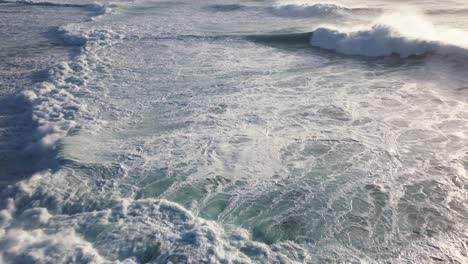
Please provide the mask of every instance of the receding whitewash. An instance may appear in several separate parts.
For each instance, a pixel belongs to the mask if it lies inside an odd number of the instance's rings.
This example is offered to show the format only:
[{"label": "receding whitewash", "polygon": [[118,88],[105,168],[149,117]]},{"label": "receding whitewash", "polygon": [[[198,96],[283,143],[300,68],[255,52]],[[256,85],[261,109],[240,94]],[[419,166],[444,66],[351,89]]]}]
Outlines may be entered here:
[{"label": "receding whitewash", "polygon": [[[261,243],[252,241],[248,232],[240,228],[236,228],[228,233],[217,222],[200,219],[179,205],[165,200],[155,199],[141,199],[137,200],[119,199],[112,208],[96,211],[85,211],[72,215],[50,214],[47,209],[39,207],[26,210],[17,213],[13,201],[9,200],[9,206],[0,213],[0,247],[0,259],[7,263],[16,263],[24,260],[36,263],[67,263],[71,262],[88,263],[164,263],[181,261],[185,262],[242,263],[285,261],[289,263],[301,263],[309,259],[299,246],[292,243],[277,244],[273,249]],[[15,188],[9,190],[15,193],[16,199],[20,199],[26,204],[34,201],[41,192],[40,181],[52,180],[53,174],[35,175],[32,180],[18,184]],[[300,252],[297,256],[283,254],[291,248]],[[60,204],[66,204],[66,200],[58,200],[65,197],[58,196],[52,197]]]},{"label": "receding whitewash", "polygon": [[0,259],[5,263],[18,263],[22,262],[31,263],[104,263],[104,259],[99,254],[92,246],[92,244],[77,236],[73,229],[66,229],[60,232],[50,234],[49,232],[37,229],[35,230],[9,229],[0,239],[0,244],[2,247],[2,251],[0,254]]}]

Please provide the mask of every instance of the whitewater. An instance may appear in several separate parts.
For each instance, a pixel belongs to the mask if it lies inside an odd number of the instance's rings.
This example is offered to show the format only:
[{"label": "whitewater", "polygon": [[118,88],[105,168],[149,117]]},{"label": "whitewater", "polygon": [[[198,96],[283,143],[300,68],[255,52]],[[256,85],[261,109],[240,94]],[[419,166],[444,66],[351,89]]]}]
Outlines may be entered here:
[{"label": "whitewater", "polygon": [[468,2],[461,0],[440,1],[356,0],[325,1],[289,0],[173,1],[151,0],[105,1],[81,0],[0,0],[0,227],[0,263],[468,263]]}]

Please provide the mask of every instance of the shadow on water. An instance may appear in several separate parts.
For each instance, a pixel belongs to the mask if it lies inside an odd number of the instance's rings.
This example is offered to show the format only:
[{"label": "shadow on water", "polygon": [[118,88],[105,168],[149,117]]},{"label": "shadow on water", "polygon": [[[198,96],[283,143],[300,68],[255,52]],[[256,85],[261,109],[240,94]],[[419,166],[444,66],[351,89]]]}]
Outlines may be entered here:
[{"label": "shadow on water", "polygon": [[[58,164],[57,154],[58,150],[54,147],[41,144],[41,138],[45,136],[38,128],[38,124],[33,118],[33,106],[29,100],[23,96],[22,92],[33,88],[36,83],[48,80],[48,69],[60,61],[65,61],[75,56],[81,48],[65,43],[57,30],[60,25],[87,20],[93,13],[80,6],[68,6],[32,5],[25,9],[21,4],[0,2],[0,17],[5,26],[0,29],[0,33],[5,36],[4,41],[0,39],[0,191],[7,186],[28,178],[40,171],[57,168]],[[32,16],[36,19],[31,25],[27,18]]]},{"label": "shadow on water", "polygon": [[30,102],[22,96],[14,95],[0,97],[0,190],[4,188],[6,185],[13,184],[32,175],[36,172],[54,167],[57,163],[55,159],[56,155],[56,150],[52,148],[48,148],[44,147],[39,144],[40,136],[37,129],[38,125],[32,118],[32,106]]},{"label": "shadow on water", "polygon": [[[49,169],[55,169],[58,165],[58,151],[55,147],[42,145],[40,141],[44,134],[39,131],[37,122],[33,118],[33,106],[29,100],[22,95],[22,91],[32,89],[35,83],[43,82],[49,79],[48,69],[54,62],[75,56],[79,51],[79,47],[66,45],[55,33],[56,29],[54,28],[43,34],[49,43],[23,47],[23,52],[18,54],[14,51],[4,52],[0,57],[5,59],[4,63],[17,60],[23,63],[14,68],[19,72],[12,74],[0,74],[0,173],[0,191],[7,186],[28,178],[38,172]],[[54,54],[48,57],[43,54]],[[31,67],[34,71],[28,71]]]},{"label": "shadow on water", "polygon": [[239,4],[215,4],[208,6],[208,10],[209,9],[216,12],[227,12],[238,11],[242,10],[246,8],[247,7]]}]

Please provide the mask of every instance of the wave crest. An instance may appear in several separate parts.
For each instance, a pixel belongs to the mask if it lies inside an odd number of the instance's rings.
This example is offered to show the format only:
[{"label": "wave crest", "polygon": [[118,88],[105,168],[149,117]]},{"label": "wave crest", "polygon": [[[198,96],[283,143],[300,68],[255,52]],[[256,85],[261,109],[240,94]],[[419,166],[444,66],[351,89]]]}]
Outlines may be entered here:
[{"label": "wave crest", "polygon": [[331,15],[339,16],[348,13],[355,11],[371,11],[375,9],[364,7],[352,7],[344,5],[339,3],[331,2],[316,2],[312,3],[296,2],[280,2],[275,3],[270,11],[275,14],[279,16],[290,17],[317,17]]},{"label": "wave crest", "polygon": [[357,55],[373,57],[380,56],[385,56],[396,54],[402,57],[408,57],[414,55],[422,55],[430,53],[435,53],[443,55],[454,54],[454,53],[467,55],[468,43],[466,40],[467,33],[456,29],[434,26],[428,19],[417,13],[395,13],[384,15],[375,22],[372,26],[362,29],[356,30],[342,30],[323,27],[316,29],[311,36],[310,43],[312,46],[334,51],[348,55]]},{"label": "wave crest", "polygon": [[370,29],[351,32],[340,32],[342,31],[326,28],[320,28],[314,31],[310,40],[312,46],[334,51],[348,55],[359,55],[373,57],[397,54],[402,57],[408,57],[412,55],[422,55],[428,53],[436,52],[440,48],[441,44],[439,42],[413,39],[397,35],[390,27],[383,25],[375,25]]},{"label": "wave crest", "polygon": [[272,9],[273,13],[280,16],[291,17],[304,17],[319,16],[333,14],[339,14],[339,13],[347,10],[348,8],[334,4],[326,4],[319,3],[311,5],[303,5],[305,4],[297,5],[293,4],[281,5],[274,6]]}]

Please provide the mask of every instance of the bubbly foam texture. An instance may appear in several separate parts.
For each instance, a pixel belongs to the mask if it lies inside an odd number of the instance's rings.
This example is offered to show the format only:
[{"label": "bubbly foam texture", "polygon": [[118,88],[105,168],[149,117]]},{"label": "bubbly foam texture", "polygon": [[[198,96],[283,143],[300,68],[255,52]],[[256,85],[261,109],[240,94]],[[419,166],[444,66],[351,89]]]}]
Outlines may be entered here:
[{"label": "bubbly foam texture", "polygon": [[[24,210],[15,220],[15,225],[10,227],[16,210],[13,200],[10,198],[8,207],[0,212],[0,243],[2,247],[0,259],[6,263],[14,263],[25,260],[36,263],[66,262],[107,263],[127,263],[210,262],[214,263],[235,262],[241,263],[287,261],[291,263],[300,263],[307,259],[302,249],[292,243],[278,244],[275,248],[270,248],[261,243],[251,241],[248,231],[238,228],[227,234],[217,223],[198,218],[179,205],[165,200],[153,199],[142,199],[135,201],[125,199],[111,198],[113,205],[110,209],[86,211],[72,215],[50,215],[47,209],[40,207]],[[34,176],[30,181],[21,183],[11,190],[15,193],[16,199],[31,202],[40,195],[44,195],[60,199],[58,193],[41,194],[40,185],[50,180],[55,182],[66,175],[48,173]],[[289,256],[283,253],[287,249],[297,251],[297,256]],[[57,205],[65,205],[67,200],[56,200]],[[75,230],[85,231],[85,236],[77,234]],[[57,188],[48,191],[59,192]],[[64,210],[58,207],[54,210]]]},{"label": "bubbly foam texture", "polygon": [[333,2],[326,2],[304,1],[275,1],[273,3],[272,12],[277,15],[281,16],[290,17],[317,17],[331,15],[344,15],[348,12],[361,9],[367,9],[366,7],[348,6],[341,3]]},{"label": "bubbly foam texture", "polygon": [[72,130],[84,126],[78,121],[87,120],[88,126],[100,122],[95,115],[89,111],[87,106],[79,97],[86,93],[91,98],[95,92],[87,89],[87,84],[92,77],[92,73],[98,65],[102,65],[102,61],[93,56],[94,50],[112,45],[116,41],[120,39],[121,35],[109,30],[96,29],[88,25],[94,21],[78,24],[69,24],[61,27],[55,32],[61,37],[63,41],[70,45],[80,46],[80,54],[74,58],[72,62],[61,62],[49,69],[48,74],[48,80],[38,84],[31,90],[23,91],[22,96],[31,103],[33,120],[38,124],[37,135],[37,141],[30,146],[31,151],[53,149],[55,148],[58,141],[65,136]]},{"label": "bubbly foam texture", "polygon": [[[89,92],[85,86],[91,77],[90,74],[98,62],[92,60],[92,45],[105,45],[118,38],[113,32],[104,30],[96,30],[89,25],[93,23],[92,19],[86,23],[61,25],[54,33],[67,44],[81,47],[81,52],[70,62],[60,62],[47,71],[47,80],[34,85],[31,89],[23,91],[19,97],[27,102],[20,102],[31,107],[32,120],[37,126],[31,143],[26,147],[26,151],[32,155],[39,153],[45,153],[56,149],[58,142],[72,130],[82,126],[77,122],[79,119],[96,120],[87,110],[87,106],[76,97]],[[112,8],[103,3],[76,1],[3,1],[9,3],[15,3],[35,6],[72,7],[84,8],[94,13],[93,19],[112,12]],[[88,41],[94,42],[87,46]]]},{"label": "bubbly foam texture", "polygon": [[[48,82],[38,84],[34,90],[24,92],[24,97],[30,101],[33,109],[33,118],[39,126],[37,131],[38,137],[38,147],[43,148],[53,148],[58,140],[65,135],[71,129],[76,125],[75,121],[80,109],[86,107],[77,100],[73,94],[80,89],[79,85],[84,82],[75,76],[75,71],[71,69],[67,63],[61,63],[49,71],[51,77]],[[30,147],[35,149],[35,146]]]},{"label": "bubbly foam texture", "polygon": [[278,15],[289,17],[306,17],[313,16],[311,17],[320,16],[333,14],[335,15],[341,12],[346,10],[346,7],[340,6],[333,4],[325,4],[303,5],[293,5],[287,4],[289,5],[280,5],[273,7],[273,12]]},{"label": "bubbly foam texture", "polygon": [[[436,198],[453,191],[453,211],[461,199],[459,189],[448,180],[439,191],[439,173],[431,172],[435,167],[455,175],[451,166],[463,159],[463,146],[448,149],[462,141],[448,130],[443,133],[438,127],[460,129],[459,115],[464,104],[449,106],[444,102],[451,99],[429,93],[437,84],[417,84],[418,69],[407,68],[395,72],[395,67],[329,66],[330,61],[305,52],[292,53],[244,41],[207,41],[168,38],[155,43],[123,43],[118,49],[102,50],[101,57],[111,57],[120,63],[113,74],[126,77],[130,71],[133,77],[114,89],[114,102],[127,112],[118,115],[120,122],[129,121],[131,132],[124,133],[128,137],[111,142],[113,154],[117,148],[120,164],[86,168],[87,182],[69,203],[82,205],[81,210],[113,208],[106,197],[131,197],[137,200],[164,197],[181,205],[200,217],[245,227],[254,239],[270,244],[267,248],[273,249],[281,241],[294,241],[307,249],[307,257],[318,256],[317,264],[330,257],[337,262],[363,259],[369,262],[397,261],[399,254],[410,261],[422,258],[426,261],[435,253],[427,252],[428,244],[441,248],[436,257],[447,259],[447,255],[461,256],[461,245],[453,234],[445,235],[448,226],[461,231],[461,225],[451,224],[451,216],[443,217],[445,207],[424,198],[417,201],[418,208],[432,206],[437,209],[421,209],[423,216],[415,216],[414,202],[420,196]],[[433,158],[435,149],[440,157],[452,152],[450,161]],[[426,233],[437,232],[437,241],[427,240]],[[227,84],[218,84],[226,75],[233,79]],[[292,246],[290,254],[305,255]],[[197,75],[197,83],[183,77]],[[47,193],[60,197],[65,194],[56,194],[48,189]],[[450,120],[455,123],[440,124],[441,120]],[[413,244],[415,233],[421,243]],[[431,164],[422,165],[426,159],[431,159]],[[163,83],[158,89],[154,89],[155,83]],[[150,68],[159,71],[137,71]],[[191,66],[201,61],[199,68]],[[171,62],[177,52],[176,63]],[[237,82],[242,75],[242,86]]]},{"label": "bubbly foam texture", "polygon": [[386,56],[396,54],[402,57],[407,57],[413,55],[421,55],[430,52],[436,52],[440,47],[439,43],[428,41],[411,39],[393,34],[395,33],[390,27],[383,25],[375,25],[369,30],[363,30],[352,32],[339,32],[341,31],[325,28],[320,28],[314,31],[310,42],[312,46],[318,47],[349,55],[359,55],[375,57],[376,56]]},{"label": "bubbly foam texture", "polygon": [[[146,12],[155,12],[154,16],[123,16],[64,26],[58,32],[68,43],[81,46],[80,55],[51,69],[49,79],[24,95],[34,106],[34,117],[40,125],[38,136],[40,147],[53,147],[67,135],[76,140],[64,154],[67,164],[55,170],[39,173],[4,190],[0,195],[0,262],[13,263],[25,260],[37,263],[68,262],[115,263],[245,263],[400,262],[430,262],[432,258],[464,262],[464,188],[466,184],[466,104],[451,97],[437,94],[440,84],[431,79],[419,86],[420,70],[409,67],[399,71],[392,67],[335,62],[309,50],[292,52],[237,39],[221,40],[182,37],[176,33],[193,31],[192,23],[207,18],[205,13],[198,14],[185,5],[166,13],[144,7]],[[394,26],[388,24],[368,30],[384,36],[394,34]],[[112,125],[104,136],[97,132],[102,126],[92,127],[104,116]],[[91,154],[96,148],[108,154],[107,159],[97,160]],[[86,158],[73,159],[73,148],[80,148]],[[322,38],[341,34],[323,28]],[[75,130],[86,131],[89,135],[76,135]],[[80,136],[88,136],[89,140],[79,141]],[[126,33],[133,37],[122,40]]]},{"label": "bubbly foam texture", "polygon": [[402,57],[407,57],[413,55],[421,55],[429,53],[449,54],[450,53],[465,53],[468,48],[468,34],[462,31],[448,28],[436,27],[419,13],[415,12],[403,11],[399,13],[393,13],[384,15],[380,18],[369,28],[350,29],[344,30],[323,27],[315,30],[310,40],[311,45],[349,55],[376,56],[385,56],[396,54]]},{"label": "bubbly foam texture", "polygon": [[[275,251],[264,244],[252,241],[247,231],[238,229],[227,234],[219,224],[201,219],[176,204],[164,200],[152,199],[127,200],[114,196],[109,199],[89,193],[100,184],[92,180],[89,184],[74,182],[73,171],[62,169],[55,173],[47,172],[34,175],[30,178],[6,189],[2,194],[2,201],[7,203],[0,212],[0,262],[15,263],[23,261],[38,263],[124,263],[211,262],[215,263],[228,262],[249,263],[253,261],[272,262],[276,261],[303,262],[305,253],[290,257],[280,252],[283,246],[278,245]],[[81,46],[81,53],[70,62],[61,62],[49,70],[47,81],[38,84],[34,89],[23,92],[23,97],[31,103],[34,121],[38,123],[37,142],[30,146],[31,151],[38,151],[38,148],[53,149],[57,147],[58,142],[72,130],[82,129],[98,121],[81,98],[85,95],[91,101],[95,93],[87,87],[98,67],[106,64],[95,55],[98,50],[107,48],[122,37],[119,33],[93,26],[90,22],[63,26],[57,32],[68,44]],[[66,186],[88,186],[78,190],[79,196]],[[284,243],[287,248],[294,248],[298,251],[303,250],[296,245]],[[89,130],[96,132],[97,127]]]}]

